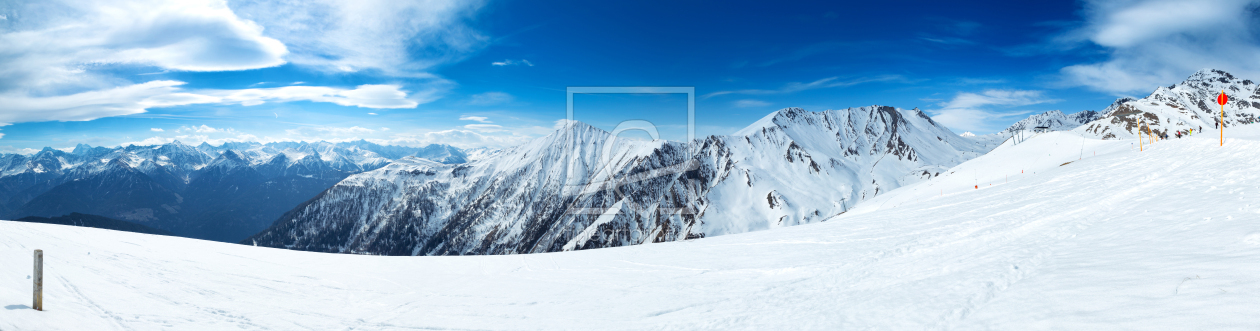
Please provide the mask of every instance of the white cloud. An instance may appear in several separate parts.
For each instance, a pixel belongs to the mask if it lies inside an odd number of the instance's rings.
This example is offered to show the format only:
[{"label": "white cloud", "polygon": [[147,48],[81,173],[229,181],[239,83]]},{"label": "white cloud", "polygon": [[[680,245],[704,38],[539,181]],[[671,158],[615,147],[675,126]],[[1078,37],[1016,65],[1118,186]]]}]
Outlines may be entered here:
[{"label": "white cloud", "polygon": [[777,94],[784,94],[798,92],[806,90],[826,88],[844,87],[873,82],[900,80],[905,79],[897,75],[884,75],[886,76],[867,77],[845,80],[840,80],[839,77],[830,77],[821,79],[807,83],[791,82],[778,89],[750,89],[726,91],[720,91],[707,94],[701,97],[706,99],[711,97],[729,94],[764,95]]},{"label": "white cloud", "polygon": [[1071,42],[1088,42],[1105,48],[1110,53],[1107,61],[1068,66],[1061,70],[1065,83],[1120,95],[1136,92],[1148,92],[1158,86],[1179,82],[1195,71],[1204,68],[1222,69],[1246,77],[1260,77],[1260,49],[1254,34],[1260,27],[1255,11],[1260,2],[1252,0],[1198,0],[1194,1],[1146,0],[1121,2],[1105,1],[1088,1],[1085,6],[1086,25],[1059,38]]},{"label": "white cloud", "polygon": [[254,135],[237,133],[238,134],[224,136],[220,134],[218,138],[212,138],[208,135],[202,134],[179,135],[172,137],[163,137],[157,136],[151,137],[138,141],[132,141],[119,144],[121,146],[135,145],[138,146],[148,146],[169,144],[175,141],[179,141],[184,144],[193,145],[198,145],[204,142],[209,144],[218,146],[226,142],[253,142],[266,141]]},{"label": "white cloud", "polygon": [[460,120],[475,121],[483,123],[493,123],[487,119],[489,117],[479,116],[463,115],[458,119]]},{"label": "white cloud", "polygon": [[503,126],[492,124],[469,124],[464,126],[464,128],[487,132],[501,131]]},{"label": "white cloud", "polygon": [[175,131],[178,132],[186,132],[209,133],[227,133],[236,132],[230,128],[223,129],[219,128],[214,128],[203,124],[204,125],[190,127],[184,126]]},{"label": "white cloud", "polygon": [[377,115],[379,114],[372,112],[370,112],[366,114],[370,115]]},{"label": "white cloud", "polygon": [[395,85],[362,85],[352,90],[339,88],[316,86],[291,86],[261,89],[223,90],[202,90],[195,93],[217,98],[217,103],[237,103],[247,106],[257,105],[270,101],[280,102],[303,101],[324,102],[347,106],[382,109],[393,108],[413,108],[422,102],[432,101],[431,96],[412,96],[420,98],[419,101],[408,98],[407,93],[401,90],[401,86]]},{"label": "white cloud", "polygon": [[207,100],[202,96],[188,95],[176,92],[183,83],[174,81],[154,81],[145,83],[109,89],[85,92],[70,95],[46,97],[32,97],[20,92],[12,92],[0,94],[0,105],[4,105],[0,115],[0,123],[38,122],[43,121],[85,121],[103,117],[118,116],[142,113],[149,107],[160,106],[174,102],[182,104],[200,103]]},{"label": "white cloud", "polygon": [[[449,130],[437,131],[416,134],[404,134],[396,135],[387,139],[369,139],[367,140],[378,144],[408,146],[424,146],[430,144],[446,144],[462,148],[484,147],[501,148],[516,146],[528,141],[537,137],[536,135],[524,135],[511,131],[479,132],[471,130],[453,129]],[[535,128],[512,131],[540,131]]]},{"label": "white cloud", "polygon": [[237,16],[220,0],[161,1],[157,0],[105,1],[72,0],[56,0],[41,6],[19,6],[25,19],[13,24],[0,37],[0,43],[6,47],[0,54],[0,92],[14,90],[52,92],[108,88],[118,85],[113,79],[85,70],[99,64],[135,64],[182,71],[213,71],[253,69],[282,65],[288,50],[280,41],[262,35],[263,27]]},{"label": "white cloud", "polygon": [[[454,61],[483,47],[488,39],[466,24],[483,4],[479,1],[372,1],[232,2],[233,9],[223,0],[126,0],[116,1],[52,0],[43,4],[17,7],[24,19],[0,31],[0,111],[0,122],[87,120],[140,113],[149,108],[212,103],[255,105],[267,102],[310,101],[368,108],[409,108],[441,98],[455,83],[422,71],[434,65]],[[135,84],[95,69],[105,64],[159,68],[161,72],[247,70],[281,65],[288,62],[337,71],[373,70],[383,74],[410,78],[407,93],[398,85],[370,84],[351,89],[333,87],[295,86],[265,89],[187,91],[177,87],[184,82],[161,80]]]},{"label": "white cloud", "polygon": [[12,146],[0,146],[0,153],[16,154],[27,155],[31,155],[36,153],[40,151],[40,149],[26,148],[16,148]]},{"label": "white cloud", "polygon": [[522,65],[526,65],[531,67],[534,66],[531,62],[525,59],[516,60],[506,59],[502,61],[491,62],[491,66],[509,66]]},{"label": "white cloud", "polygon": [[995,126],[1012,118],[1022,116],[1030,111],[1000,111],[992,108],[1015,107],[1057,102],[1061,100],[1046,98],[1041,91],[1021,90],[986,90],[980,93],[963,92],[958,94],[951,100],[942,104],[942,109],[929,111],[934,120],[954,130],[969,131],[992,131]]},{"label": "white cloud", "polygon": [[164,132],[164,129],[158,128],[151,128],[150,130],[153,132]]},{"label": "white cloud", "polygon": [[736,107],[746,108],[751,107],[765,107],[771,105],[771,103],[763,101],[750,99],[746,99],[742,100],[734,101],[733,105]]},{"label": "white cloud", "polygon": [[425,77],[431,76],[421,71],[433,66],[458,60],[488,45],[489,39],[468,24],[485,2],[473,0],[392,1],[386,0],[337,1],[333,0],[289,1],[241,0],[231,2],[231,7],[242,17],[254,20],[266,28],[265,34],[284,42],[294,52],[286,58],[293,63],[341,72],[373,70],[392,76]]},{"label": "white cloud", "polygon": [[513,101],[514,99],[510,94],[499,92],[484,92],[486,93],[475,94],[470,97],[468,104],[473,105],[491,105],[507,103]]},{"label": "white cloud", "polygon": [[176,81],[154,81],[146,83],[96,91],[92,91],[62,96],[44,97],[31,97],[23,93],[15,92],[0,94],[0,105],[4,105],[4,111],[0,113],[0,123],[9,123],[51,121],[84,121],[105,117],[143,113],[149,108],[167,107],[196,104],[238,104],[250,106],[271,102],[311,101],[333,103],[338,105],[380,109],[395,108],[415,108],[419,103],[430,102],[436,97],[431,94],[408,95],[397,85],[361,85],[354,89],[314,86],[292,86],[273,88],[230,90],[199,90],[185,91],[177,87],[185,83]]},{"label": "white cloud", "polygon": [[355,136],[365,134],[369,134],[377,132],[377,130],[356,126],[348,127],[314,126],[308,126],[295,129],[285,130],[290,135],[304,137],[332,137]]},{"label": "white cloud", "polygon": [[1062,100],[1044,98],[1042,91],[1024,90],[1000,90],[993,89],[986,90],[978,94],[974,93],[965,92],[957,94],[952,100],[945,104],[945,108],[971,108],[991,105],[1014,106],[1019,106],[1057,102]]}]

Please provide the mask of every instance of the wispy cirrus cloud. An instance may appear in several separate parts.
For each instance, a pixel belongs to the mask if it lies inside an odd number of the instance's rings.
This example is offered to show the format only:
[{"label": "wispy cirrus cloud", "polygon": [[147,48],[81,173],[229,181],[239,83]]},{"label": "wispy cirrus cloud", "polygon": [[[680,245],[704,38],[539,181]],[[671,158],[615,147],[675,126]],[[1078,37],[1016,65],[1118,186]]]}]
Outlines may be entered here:
[{"label": "wispy cirrus cloud", "polygon": [[464,126],[464,128],[480,131],[488,132],[499,131],[503,129],[503,127],[499,125],[491,124],[469,124]]},{"label": "wispy cirrus cloud", "polygon": [[53,0],[40,5],[14,6],[26,19],[14,23],[0,35],[0,43],[6,47],[0,54],[0,92],[17,91],[45,94],[71,90],[100,89],[118,86],[110,76],[88,70],[95,64],[117,64],[147,66],[179,71],[220,71],[253,69],[277,66],[286,63],[285,56],[289,54],[288,48],[278,40],[263,35],[263,27],[238,16],[222,1],[176,1],[142,0],[115,1]]},{"label": "wispy cirrus cloud", "polygon": [[1153,87],[1180,81],[1193,72],[1206,67],[1225,70],[1245,76],[1260,77],[1260,48],[1255,31],[1260,30],[1259,0],[1211,0],[1189,1],[1161,0],[1127,1],[1120,2],[1091,0],[1085,2],[1085,24],[1058,37],[1055,41],[1067,48],[1084,43],[1103,48],[1108,54],[1108,58],[1102,62],[1080,64],[1064,67],[1061,71],[1063,83],[1070,86],[1083,86],[1099,91],[1120,95],[1131,93],[1149,92]]},{"label": "wispy cirrus cloud", "polygon": [[[488,39],[467,24],[484,3],[480,1],[248,1],[201,0],[179,1],[149,0],[92,1],[82,0],[52,0],[44,2],[6,7],[23,17],[0,29],[0,113],[0,123],[51,121],[80,121],[142,113],[151,108],[201,104],[238,104],[247,106],[270,102],[312,101],[367,108],[409,108],[438,99],[456,84],[425,71],[432,66],[459,60],[486,45]],[[364,84],[352,89],[322,86],[293,86],[270,88],[185,90],[181,81],[158,80],[136,83],[127,81],[145,74],[124,77],[97,68],[113,66],[155,71],[159,74],[184,71],[233,71],[273,67],[290,63],[334,72],[362,72],[406,78],[407,89],[398,84]]]},{"label": "wispy cirrus cloud", "polygon": [[509,94],[501,92],[486,92],[484,93],[475,94],[470,97],[468,104],[471,105],[494,105],[508,103],[513,101],[514,97]]},{"label": "wispy cirrus cloud", "polygon": [[453,129],[420,133],[400,134],[381,139],[369,139],[367,140],[378,144],[407,146],[424,146],[430,144],[446,144],[461,148],[483,147],[500,148],[515,146],[540,136],[539,131],[544,134],[551,130],[544,128],[536,127],[534,128],[517,128],[513,130],[498,130],[491,132],[484,132],[467,129]]},{"label": "wispy cirrus cloud", "polygon": [[332,103],[344,106],[381,109],[398,108],[413,108],[423,102],[431,101],[435,97],[431,94],[409,95],[397,85],[362,85],[353,89],[313,86],[292,86],[273,88],[230,90],[186,90],[179,88],[186,83],[175,81],[151,81],[151,82],[103,90],[83,92],[69,95],[45,97],[33,97],[20,93],[0,94],[0,104],[6,105],[0,115],[0,123],[55,121],[86,121],[104,117],[129,115],[143,113],[150,108],[155,108],[199,104],[236,104],[251,106],[271,102],[307,101]]},{"label": "wispy cirrus cloud", "polygon": [[702,99],[723,95],[732,94],[759,95],[785,94],[815,89],[842,87],[846,87],[866,83],[904,80],[904,77],[897,75],[882,75],[884,76],[865,77],[843,80],[838,77],[830,77],[821,79],[807,83],[791,82],[778,89],[750,89],[723,91],[714,92],[703,95]]},{"label": "wispy cirrus cloud", "polygon": [[199,126],[184,126],[176,130],[177,133],[187,132],[206,133],[233,133],[236,131],[231,128],[216,128],[203,124]]},{"label": "wispy cirrus cloud", "polygon": [[745,99],[743,100],[738,100],[733,103],[733,106],[742,108],[757,107],[765,107],[771,105],[771,103],[765,101],[749,99]]},{"label": "wispy cirrus cloud", "polygon": [[943,45],[972,45],[976,43],[970,40],[961,38],[953,37],[921,37],[918,39],[925,41]]},{"label": "wispy cirrus cloud", "polygon": [[464,121],[474,121],[484,123],[493,123],[487,119],[489,118],[484,116],[478,116],[464,115],[460,117],[459,116],[459,120]]},{"label": "wispy cirrus cloud", "polygon": [[294,52],[286,58],[293,63],[338,72],[376,71],[390,76],[411,77],[432,77],[425,70],[436,65],[458,61],[488,45],[490,39],[468,24],[485,4],[484,0],[468,0],[392,1],[382,0],[347,1],[326,0],[293,1],[239,0],[231,2],[231,6],[241,17],[255,21],[266,28],[266,35],[281,41]]},{"label": "wispy cirrus cloud", "polygon": [[1004,124],[1009,120],[1031,112],[1018,110],[1012,111],[998,109],[1058,102],[1062,100],[1046,97],[1042,91],[1032,90],[1012,90],[990,89],[979,93],[963,92],[957,94],[950,100],[940,104],[941,108],[933,110],[927,110],[934,120],[954,130],[986,132],[995,131],[995,125]]},{"label": "wispy cirrus cloud", "polygon": [[[850,43],[831,41],[826,41],[812,44],[799,48],[784,55],[770,60],[759,63],[757,66],[762,67],[772,66],[778,64],[798,61],[809,57],[845,48],[852,48],[858,45]],[[741,63],[739,67],[744,66]]]},{"label": "wispy cirrus cloud", "polygon": [[333,139],[350,137],[351,138],[357,138],[361,135],[375,133],[379,130],[356,126],[346,127],[324,126],[304,126],[295,129],[291,129],[284,131],[289,135],[301,138]]},{"label": "wispy cirrus cloud", "polygon": [[516,60],[508,59],[504,59],[506,60],[493,62],[490,64],[493,66],[507,66],[524,65],[532,67],[535,64],[525,59]]}]

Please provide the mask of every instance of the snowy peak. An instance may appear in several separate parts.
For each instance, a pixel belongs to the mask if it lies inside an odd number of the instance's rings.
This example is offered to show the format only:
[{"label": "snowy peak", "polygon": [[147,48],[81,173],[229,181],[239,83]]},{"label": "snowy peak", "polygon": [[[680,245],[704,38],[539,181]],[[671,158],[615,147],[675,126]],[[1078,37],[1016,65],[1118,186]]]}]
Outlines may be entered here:
[{"label": "snowy peak", "polygon": [[854,204],[900,186],[931,178],[994,147],[981,141],[960,137],[919,111],[876,105],[818,112],[795,108],[781,108],[732,136],[712,136],[684,142],[611,139],[611,133],[578,121],[565,121],[552,133],[468,164],[452,165],[405,159],[379,169],[349,177],[315,198],[289,211],[269,229],[247,240],[249,244],[307,250],[402,255],[508,254],[597,248],[682,240],[817,222],[847,211]]},{"label": "snowy peak", "polygon": [[92,146],[85,144],[80,143],[80,144],[75,145],[77,146],[72,150],[71,154],[81,155],[85,154],[91,150]]},{"label": "snowy peak", "polygon": [[226,150],[216,158],[200,170],[203,171],[216,170],[227,171],[239,168],[245,168],[249,167],[249,162],[233,150]]},{"label": "snowy peak", "polygon": [[[1205,68],[1194,73],[1181,83],[1174,86],[1181,86],[1198,89],[1228,89],[1231,87],[1246,86],[1255,85],[1249,80],[1244,80],[1224,71],[1215,69]],[[1170,89],[1175,89],[1175,87],[1170,87]],[[1241,89],[1233,91],[1241,91]]]},{"label": "snowy peak", "polygon": [[1221,120],[1222,107],[1216,103],[1216,98],[1223,90],[1231,100],[1223,107],[1225,127],[1256,122],[1260,111],[1260,96],[1257,92],[1257,84],[1247,79],[1243,79],[1221,70],[1204,69],[1196,72],[1180,83],[1165,87],[1158,87],[1149,95],[1143,99],[1121,98],[1104,110],[1102,117],[1076,130],[1082,133],[1104,139],[1128,139],[1136,137],[1139,129],[1157,134],[1167,134],[1171,136],[1173,132],[1216,128]]},{"label": "snowy peak", "polygon": [[1012,125],[998,134],[1001,135],[1008,135],[1013,132],[1025,130],[1030,130],[1037,127],[1046,127],[1054,131],[1072,130],[1084,124],[1097,119],[1099,112],[1087,110],[1070,115],[1064,115],[1059,109],[1033,115]]},{"label": "snowy peak", "polygon": [[203,167],[190,174],[187,178],[191,181],[196,179],[213,181],[217,181],[229,175],[239,173],[257,172],[258,170],[253,169],[248,161],[238,153],[232,150],[227,150]]},{"label": "snowy peak", "polygon": [[[736,133],[737,136],[773,136],[775,132],[782,132],[786,137],[807,149],[831,155],[841,155],[849,157],[864,156],[868,157],[888,154],[896,156],[900,159],[915,160],[924,155],[932,159],[927,163],[938,163],[953,158],[958,151],[974,151],[973,142],[957,135],[934,121],[919,109],[905,110],[887,106],[874,105],[870,106],[815,112],[797,108],[788,108],[777,111]],[[943,153],[920,153],[925,151],[942,149],[951,151]]]},{"label": "snowy peak", "polygon": [[130,171],[135,169],[129,162],[129,158],[124,155],[113,159],[106,163],[105,170],[115,170]]},{"label": "snowy peak", "polygon": [[1068,118],[1074,122],[1083,125],[1096,120],[1101,117],[1101,113],[1097,111],[1089,110],[1086,110],[1069,115],[1068,114]]}]

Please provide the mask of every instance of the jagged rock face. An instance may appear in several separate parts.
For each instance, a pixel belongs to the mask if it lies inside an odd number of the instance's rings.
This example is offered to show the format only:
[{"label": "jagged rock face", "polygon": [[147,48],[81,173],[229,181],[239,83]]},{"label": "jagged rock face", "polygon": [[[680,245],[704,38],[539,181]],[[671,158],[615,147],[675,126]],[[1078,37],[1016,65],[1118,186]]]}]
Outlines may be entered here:
[{"label": "jagged rock face", "polygon": [[949,131],[919,111],[875,106],[818,112],[791,108],[778,111],[731,136],[712,136],[688,142],[616,140],[609,145],[609,133],[574,121],[548,136],[464,165],[446,165],[426,160],[406,159],[377,170],[352,176],[284,215],[269,229],[242,243],[313,251],[405,255],[514,254],[611,247],[737,233],[821,221],[883,191],[925,179],[987,151],[987,147]]},{"label": "jagged rock face", "polygon": [[1102,115],[1100,112],[1091,110],[1086,110],[1069,115],[1068,116],[1072,123],[1079,123],[1077,127],[1099,119]]},{"label": "jagged rock face", "polygon": [[1103,111],[1102,117],[1081,127],[1076,131],[1104,139],[1129,139],[1137,136],[1139,128],[1144,132],[1152,132],[1158,135],[1189,129],[1215,129],[1221,116],[1221,106],[1216,103],[1217,95],[1223,91],[1228,95],[1230,100],[1224,107],[1224,121],[1226,128],[1235,125],[1257,122],[1257,117],[1260,112],[1260,86],[1250,80],[1242,79],[1220,70],[1204,69],[1195,73],[1182,82],[1171,86],[1158,88],[1148,96],[1142,99],[1124,98],[1119,99]]},{"label": "jagged rock face", "polygon": [[1005,136],[1013,132],[1025,130],[1030,130],[1037,127],[1047,127],[1051,130],[1056,131],[1072,130],[1082,125],[1097,119],[1099,115],[1099,112],[1087,110],[1069,115],[1063,114],[1059,109],[1033,115],[1010,126],[997,134]]},{"label": "jagged rock face", "polygon": [[0,218],[14,219],[26,216],[58,216],[74,212],[88,213],[139,223],[195,238],[235,242],[264,229],[283,213],[354,173],[377,168],[404,156],[432,157],[443,162],[456,162],[466,157],[461,150],[446,145],[433,145],[421,148],[376,145],[365,141],[337,143],[228,143],[218,147],[205,144],[195,147],[176,142],[158,146],[93,147],[81,144],[70,153],[50,148],[29,156],[14,154],[0,155]]}]

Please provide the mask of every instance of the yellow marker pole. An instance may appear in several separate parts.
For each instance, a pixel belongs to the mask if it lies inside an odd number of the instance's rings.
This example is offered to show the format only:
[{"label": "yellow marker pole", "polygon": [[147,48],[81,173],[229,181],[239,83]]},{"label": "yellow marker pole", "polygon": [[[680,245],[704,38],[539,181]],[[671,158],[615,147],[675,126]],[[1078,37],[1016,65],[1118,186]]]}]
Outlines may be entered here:
[{"label": "yellow marker pole", "polygon": [[1146,131],[1146,136],[1147,142],[1153,144],[1153,139],[1154,139],[1151,133],[1151,131],[1148,124],[1147,124],[1143,121],[1142,125],[1145,127]]},{"label": "yellow marker pole", "polygon": [[1141,125],[1145,124],[1142,122],[1139,127],[1139,143],[1140,151],[1144,151],[1144,149],[1142,139],[1142,129]]}]

